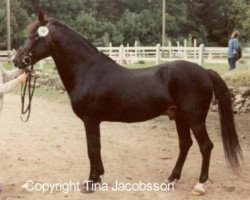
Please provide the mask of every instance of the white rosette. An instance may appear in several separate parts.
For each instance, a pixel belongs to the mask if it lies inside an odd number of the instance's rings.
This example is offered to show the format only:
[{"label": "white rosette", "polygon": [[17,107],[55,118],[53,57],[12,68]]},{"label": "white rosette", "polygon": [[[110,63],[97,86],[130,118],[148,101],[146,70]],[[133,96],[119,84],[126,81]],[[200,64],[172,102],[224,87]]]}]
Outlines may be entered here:
[{"label": "white rosette", "polygon": [[40,37],[46,37],[49,33],[49,29],[45,26],[40,26],[37,31]]}]

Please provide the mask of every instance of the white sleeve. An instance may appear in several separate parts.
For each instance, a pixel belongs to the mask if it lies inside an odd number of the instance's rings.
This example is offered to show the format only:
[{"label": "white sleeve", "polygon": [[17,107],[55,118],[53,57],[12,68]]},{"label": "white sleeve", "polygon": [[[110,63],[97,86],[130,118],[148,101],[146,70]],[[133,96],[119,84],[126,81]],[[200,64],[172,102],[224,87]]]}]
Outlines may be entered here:
[{"label": "white sleeve", "polygon": [[2,96],[14,90],[14,89],[17,85],[17,80],[15,79],[13,80],[12,80],[3,84],[0,84],[0,95]]},{"label": "white sleeve", "polygon": [[7,81],[11,80],[15,78],[22,73],[22,70],[18,69],[6,70],[2,67],[2,73],[5,81]]}]

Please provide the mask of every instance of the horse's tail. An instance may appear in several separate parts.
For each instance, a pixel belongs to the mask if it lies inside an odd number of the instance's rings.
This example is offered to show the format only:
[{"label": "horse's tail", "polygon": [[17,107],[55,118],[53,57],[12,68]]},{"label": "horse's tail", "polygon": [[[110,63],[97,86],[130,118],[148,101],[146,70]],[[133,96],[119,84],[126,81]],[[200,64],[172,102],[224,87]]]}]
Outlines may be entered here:
[{"label": "horse's tail", "polygon": [[208,70],[208,72],[212,80],[215,96],[217,98],[220,117],[221,130],[222,134],[223,143],[224,151],[226,159],[230,165],[233,170],[236,171],[241,168],[240,167],[240,162],[238,161],[243,160],[243,158],[242,151],[240,146],[239,141],[235,127],[234,116],[233,112],[232,107],[231,95],[228,88],[226,84],[223,80],[219,75],[219,74],[212,70]]}]

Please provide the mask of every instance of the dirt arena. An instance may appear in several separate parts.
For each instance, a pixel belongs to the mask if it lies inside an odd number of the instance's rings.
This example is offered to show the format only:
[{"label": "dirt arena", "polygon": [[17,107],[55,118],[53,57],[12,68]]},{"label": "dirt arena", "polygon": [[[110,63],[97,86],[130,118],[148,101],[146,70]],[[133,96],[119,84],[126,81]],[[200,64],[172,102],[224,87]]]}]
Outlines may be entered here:
[{"label": "dirt arena", "polygon": [[[204,197],[191,196],[192,187],[197,183],[200,172],[201,162],[201,157],[196,141],[192,146],[183,169],[182,177],[176,185],[174,191],[166,192],[161,191],[155,192],[129,191],[125,192],[105,191],[100,191],[90,194],[83,194],[77,191],[71,191],[67,194],[60,191],[49,192],[43,193],[39,191],[28,191],[21,187],[29,180],[35,183],[83,182],[88,177],[89,169],[84,127],[82,123],[73,113],[69,104],[51,100],[34,97],[32,115],[29,123],[22,123],[19,118],[20,112],[20,97],[12,94],[6,96],[4,109],[0,116],[0,189],[0,200],[24,199],[31,200],[59,200],[63,199],[76,200],[88,199],[93,200],[120,199],[124,200],[145,199],[170,199],[181,200],[185,199],[218,200],[228,199],[239,200],[246,200],[250,198],[250,114],[236,116],[237,127],[245,159],[244,171],[237,175],[228,167],[224,158],[219,122],[218,113],[209,113],[207,124],[210,136],[215,146],[212,152],[210,171],[210,181],[205,185],[206,193]],[[140,181],[146,183],[162,183],[171,172],[178,155],[178,142],[175,124],[166,117],[160,117],[153,120],[142,123],[129,124],[117,123],[102,123],[101,129],[102,145],[102,154],[104,165],[106,171],[102,181],[113,187],[116,181],[126,183],[136,183]]]}]

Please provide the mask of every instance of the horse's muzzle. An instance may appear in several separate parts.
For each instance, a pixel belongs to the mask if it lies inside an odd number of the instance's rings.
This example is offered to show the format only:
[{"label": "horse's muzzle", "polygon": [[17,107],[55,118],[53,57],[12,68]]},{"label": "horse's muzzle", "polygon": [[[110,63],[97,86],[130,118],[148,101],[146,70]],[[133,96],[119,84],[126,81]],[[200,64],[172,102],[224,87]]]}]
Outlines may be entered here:
[{"label": "horse's muzzle", "polygon": [[29,56],[25,56],[22,61],[26,66],[32,65],[31,64],[32,62],[30,57]]}]

